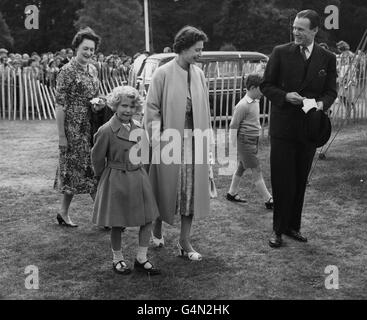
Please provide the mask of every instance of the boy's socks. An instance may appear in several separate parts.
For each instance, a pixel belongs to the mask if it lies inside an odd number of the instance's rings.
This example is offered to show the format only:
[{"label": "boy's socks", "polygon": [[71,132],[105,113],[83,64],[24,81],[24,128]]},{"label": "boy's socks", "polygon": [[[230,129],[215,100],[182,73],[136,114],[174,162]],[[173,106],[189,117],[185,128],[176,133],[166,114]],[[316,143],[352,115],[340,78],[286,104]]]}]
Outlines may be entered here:
[{"label": "boy's socks", "polygon": [[136,258],[139,263],[143,263],[147,261],[148,259],[147,260],[147,255],[148,247],[140,247],[139,245],[137,253],[137,257]]},{"label": "boy's socks", "polygon": [[239,185],[241,180],[241,177],[240,177],[235,174],[234,174],[232,178],[231,186],[230,187],[229,192],[231,195],[235,195],[236,194],[238,189],[239,189]]},{"label": "boy's socks", "polygon": [[113,263],[116,263],[122,260],[124,260],[123,256],[122,251],[121,249],[116,251],[112,249],[113,257]]}]

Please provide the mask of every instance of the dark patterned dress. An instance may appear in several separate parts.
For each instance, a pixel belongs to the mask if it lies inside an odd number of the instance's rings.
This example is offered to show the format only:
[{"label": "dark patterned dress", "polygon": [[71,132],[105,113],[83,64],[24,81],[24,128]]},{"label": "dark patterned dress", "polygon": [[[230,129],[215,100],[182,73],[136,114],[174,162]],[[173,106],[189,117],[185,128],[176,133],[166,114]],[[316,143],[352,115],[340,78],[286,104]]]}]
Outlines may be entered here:
[{"label": "dark patterned dress", "polygon": [[90,100],[98,95],[99,83],[97,75],[97,71],[93,65],[88,65],[86,71],[74,58],[62,68],[57,78],[56,97],[56,103],[62,106],[65,116],[65,120],[64,124],[66,137],[68,142],[67,150],[59,149],[59,162],[56,173],[54,188],[63,193],[79,194],[92,193],[96,191],[97,182],[94,178],[91,162],[90,154],[91,148],[91,125],[90,121],[91,117]]}]

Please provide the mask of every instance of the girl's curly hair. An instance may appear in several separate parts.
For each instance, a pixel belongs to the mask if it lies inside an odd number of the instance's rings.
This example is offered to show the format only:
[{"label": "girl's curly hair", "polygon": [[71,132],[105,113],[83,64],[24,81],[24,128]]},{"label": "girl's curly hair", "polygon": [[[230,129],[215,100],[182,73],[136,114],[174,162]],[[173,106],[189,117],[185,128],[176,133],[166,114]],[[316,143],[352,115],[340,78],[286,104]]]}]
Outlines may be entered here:
[{"label": "girl's curly hair", "polygon": [[134,88],[130,86],[119,86],[114,88],[112,92],[108,94],[106,98],[107,100],[107,105],[114,113],[124,97],[127,97],[133,100],[135,108],[136,108],[136,113],[140,113],[142,111],[143,105],[141,97],[137,89]]}]

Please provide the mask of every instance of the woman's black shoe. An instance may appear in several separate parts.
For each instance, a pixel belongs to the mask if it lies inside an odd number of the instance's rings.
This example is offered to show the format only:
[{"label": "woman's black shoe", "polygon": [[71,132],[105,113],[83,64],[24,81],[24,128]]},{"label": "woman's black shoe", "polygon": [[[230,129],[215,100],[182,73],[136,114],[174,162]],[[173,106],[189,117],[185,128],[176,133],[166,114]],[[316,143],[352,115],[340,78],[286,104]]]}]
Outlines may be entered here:
[{"label": "woman's black shoe", "polygon": [[[143,272],[151,276],[158,275],[162,274],[161,273],[160,269],[154,267],[152,263],[148,260],[146,262],[142,263],[140,263],[135,259],[134,265],[134,269],[139,272]],[[145,268],[145,266],[148,262],[151,266],[150,268]]]},{"label": "woman's black shoe", "polygon": [[59,224],[60,225],[62,225],[68,227],[78,227],[78,225],[76,224],[71,223],[67,223],[62,217],[60,214],[57,214],[57,217],[56,217]]}]

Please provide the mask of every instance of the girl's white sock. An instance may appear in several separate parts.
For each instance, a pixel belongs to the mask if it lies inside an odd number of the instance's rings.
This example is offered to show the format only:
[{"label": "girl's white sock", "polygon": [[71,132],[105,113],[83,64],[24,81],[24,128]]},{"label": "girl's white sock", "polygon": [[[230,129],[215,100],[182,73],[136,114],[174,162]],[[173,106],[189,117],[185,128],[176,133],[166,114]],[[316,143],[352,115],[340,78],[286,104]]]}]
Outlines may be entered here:
[{"label": "girl's white sock", "polygon": [[116,251],[112,249],[113,257],[113,263],[116,263],[122,260],[124,260],[123,256],[122,251],[121,249]]},{"label": "girl's white sock", "polygon": [[140,247],[139,245],[137,253],[137,257],[136,258],[139,263],[143,263],[147,261],[148,259],[147,260],[147,255],[148,247]]}]

